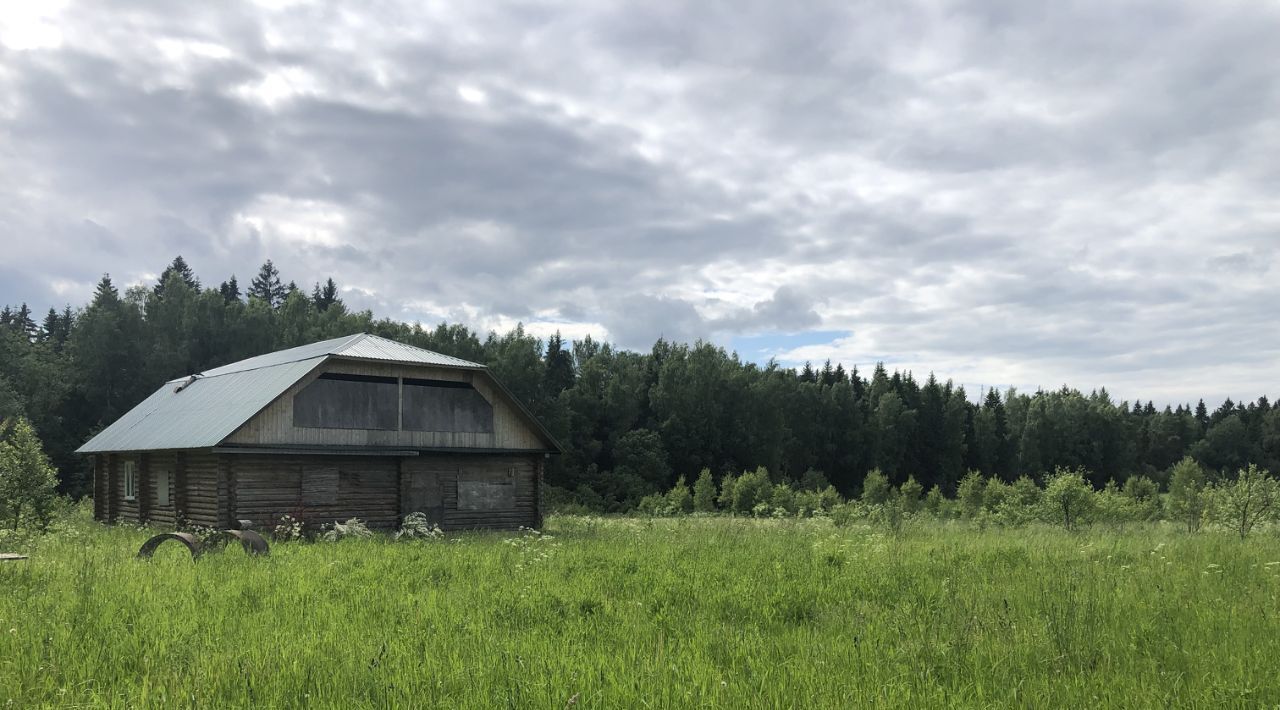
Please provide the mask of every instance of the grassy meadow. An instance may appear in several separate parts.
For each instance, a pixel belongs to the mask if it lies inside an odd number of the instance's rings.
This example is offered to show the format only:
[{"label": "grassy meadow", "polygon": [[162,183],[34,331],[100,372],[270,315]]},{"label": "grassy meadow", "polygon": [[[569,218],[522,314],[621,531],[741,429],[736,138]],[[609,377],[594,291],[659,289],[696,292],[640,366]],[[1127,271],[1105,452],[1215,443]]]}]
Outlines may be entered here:
[{"label": "grassy meadow", "polygon": [[251,560],[234,547],[194,562],[172,542],[149,563],[132,559],[148,530],[100,527],[82,516],[30,546],[31,560],[0,563],[0,707],[220,707],[722,707],[979,706],[1034,707],[1218,707],[1280,704],[1276,659],[1280,658],[1280,539],[1268,531],[1244,541],[1219,532],[1187,535],[1164,523],[1070,533],[1047,527],[984,530],[962,522],[919,522],[896,533],[868,526],[835,527],[826,519],[767,520],[697,516],[679,519],[551,518],[544,533],[462,534],[431,541],[358,540],[274,544],[271,557]]}]

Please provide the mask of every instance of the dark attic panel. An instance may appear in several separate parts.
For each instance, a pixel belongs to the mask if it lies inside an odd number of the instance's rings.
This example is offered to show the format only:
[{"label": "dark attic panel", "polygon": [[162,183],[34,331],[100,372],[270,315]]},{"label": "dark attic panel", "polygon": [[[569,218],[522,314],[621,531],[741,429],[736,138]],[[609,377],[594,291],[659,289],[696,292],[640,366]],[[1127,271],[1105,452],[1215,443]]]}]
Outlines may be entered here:
[{"label": "dark attic panel", "polygon": [[395,378],[325,373],[294,396],[293,423],[295,427],[353,429],[394,430],[398,429],[398,386]]},{"label": "dark attic panel", "polygon": [[408,431],[478,433],[492,433],[494,429],[494,415],[492,405],[468,383],[412,379],[404,379],[403,428]]}]

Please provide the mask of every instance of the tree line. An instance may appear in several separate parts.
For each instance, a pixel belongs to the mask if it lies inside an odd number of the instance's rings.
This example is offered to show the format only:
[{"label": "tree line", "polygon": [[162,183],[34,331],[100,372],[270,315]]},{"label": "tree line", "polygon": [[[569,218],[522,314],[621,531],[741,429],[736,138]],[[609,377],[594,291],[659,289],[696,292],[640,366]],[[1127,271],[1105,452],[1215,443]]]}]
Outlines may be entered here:
[{"label": "tree line", "polygon": [[1009,484],[1024,476],[1040,481],[1057,469],[1080,470],[1094,489],[1142,475],[1163,488],[1174,465],[1192,455],[1213,477],[1230,478],[1250,464],[1280,471],[1280,411],[1264,397],[1246,404],[1227,400],[1211,411],[1203,401],[1159,409],[1151,402],[1116,402],[1105,389],[1084,393],[1068,387],[1032,392],[988,390],[973,400],[961,385],[875,365],[869,373],[829,363],[799,369],[749,362],[707,341],[688,344],[658,340],[648,352],[625,350],[589,337],[568,342],[557,334],[544,342],[519,326],[506,333],[481,334],[459,323],[425,327],[348,309],[333,278],[315,282],[309,291],[284,280],[274,263],[266,262],[244,290],[233,276],[215,286],[203,284],[183,258],[178,256],[152,285],[120,289],[105,275],[88,305],[49,309],[40,322],[26,304],[4,307],[0,314],[0,421],[17,416],[29,421],[43,442],[63,493],[78,497],[90,491],[88,463],[72,451],[168,380],[266,352],[363,331],[487,365],[567,448],[548,466],[548,484],[567,500],[597,511],[631,510],[646,496],[669,491],[681,475],[692,479],[706,468],[715,480],[763,468],[775,482],[801,481],[808,472],[819,472],[842,497],[860,496],[868,473],[875,469],[895,488],[909,481],[954,497],[967,473],[974,470]]}]

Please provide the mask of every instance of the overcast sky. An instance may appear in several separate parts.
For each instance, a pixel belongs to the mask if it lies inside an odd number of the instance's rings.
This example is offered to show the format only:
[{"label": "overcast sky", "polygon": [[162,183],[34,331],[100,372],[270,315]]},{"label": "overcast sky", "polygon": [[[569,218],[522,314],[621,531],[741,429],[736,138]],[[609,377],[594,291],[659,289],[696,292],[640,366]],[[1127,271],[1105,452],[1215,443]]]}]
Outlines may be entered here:
[{"label": "overcast sky", "polygon": [[332,274],[349,304],[406,321],[461,321],[483,330],[524,322],[537,333],[594,334],[628,347],[647,348],[656,337],[714,340],[755,361],[835,360],[867,369],[876,360],[978,386],[1108,387],[1116,396],[1169,402],[1280,393],[1280,4],[1273,0],[1025,2],[587,2],[137,3],[41,1],[0,8],[0,302],[79,306],[105,271],[121,285],[151,280],[178,253],[209,283],[236,274],[244,285],[266,257],[303,286]]}]

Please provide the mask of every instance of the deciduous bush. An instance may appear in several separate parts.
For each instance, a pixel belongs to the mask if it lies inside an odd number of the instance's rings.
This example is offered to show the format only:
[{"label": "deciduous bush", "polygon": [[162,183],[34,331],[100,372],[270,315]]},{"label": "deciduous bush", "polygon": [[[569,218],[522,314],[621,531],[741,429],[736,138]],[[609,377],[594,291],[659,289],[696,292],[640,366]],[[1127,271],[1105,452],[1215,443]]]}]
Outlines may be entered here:
[{"label": "deciduous bush", "polygon": [[957,494],[956,498],[961,516],[968,518],[974,517],[983,509],[984,493],[986,488],[984,479],[979,472],[970,470],[961,480],[957,489]]},{"label": "deciduous bush", "polygon": [[1206,478],[1204,471],[1198,463],[1190,457],[1185,457],[1175,465],[1171,474],[1167,502],[1168,514],[1171,519],[1179,521],[1190,532],[1196,532],[1201,526],[1207,503],[1205,488]]},{"label": "deciduous bush", "polygon": [[861,501],[865,504],[876,505],[885,503],[893,493],[887,477],[877,467],[868,472],[862,484]]},{"label": "deciduous bush", "polygon": [[1093,490],[1088,483],[1082,470],[1072,470],[1059,467],[1047,481],[1042,498],[1041,507],[1046,520],[1060,524],[1068,530],[1075,530],[1082,522],[1087,521],[1096,504]]},{"label": "deciduous bush", "polygon": [[1158,484],[1147,476],[1138,475],[1128,478],[1123,487],[1124,494],[1132,503],[1132,509],[1139,520],[1149,521],[1158,519],[1161,513],[1161,507]]},{"label": "deciduous bush", "polygon": [[916,480],[913,476],[908,476],[907,480],[903,482],[899,488],[899,495],[904,513],[913,514],[917,512],[922,508],[923,504],[921,497],[923,493],[923,487]]},{"label": "deciduous bush", "polygon": [[744,473],[737,480],[733,488],[732,503],[732,510],[737,513],[754,514],[756,506],[762,503],[768,503],[773,487],[766,469],[761,467],[753,471]]},{"label": "deciduous bush", "polygon": [[1280,487],[1267,471],[1259,469],[1257,465],[1252,464],[1239,471],[1235,480],[1221,483],[1213,488],[1211,499],[1215,518],[1243,540],[1259,523],[1275,518],[1277,504],[1280,500]]},{"label": "deciduous bush", "polygon": [[693,511],[694,507],[694,502],[692,493],[683,475],[678,478],[676,483],[666,495],[666,504],[672,513],[688,513]]}]

